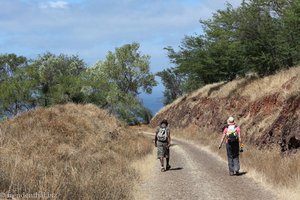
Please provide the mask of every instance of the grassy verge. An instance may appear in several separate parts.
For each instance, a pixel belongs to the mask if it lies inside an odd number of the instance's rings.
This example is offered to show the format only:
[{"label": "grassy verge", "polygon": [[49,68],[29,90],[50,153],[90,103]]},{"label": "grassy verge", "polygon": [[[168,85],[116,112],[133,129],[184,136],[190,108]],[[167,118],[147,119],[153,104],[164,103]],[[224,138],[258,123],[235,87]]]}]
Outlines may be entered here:
[{"label": "grassy verge", "polygon": [[[279,150],[259,150],[253,146],[248,145],[246,144],[244,152],[240,155],[241,163],[241,167],[245,172],[246,170],[248,175],[268,188],[273,190],[278,194],[280,198],[285,199],[293,200],[300,199],[300,154],[291,155],[287,156],[282,156],[279,152]],[[217,148],[221,138],[221,135],[204,130],[199,130],[198,126],[190,126],[190,127],[183,129],[172,130],[172,135],[177,136],[175,137],[191,140],[205,146],[209,147],[210,151],[215,153],[224,159],[226,159],[225,148],[221,150]]]},{"label": "grassy verge", "polygon": [[[100,109],[93,105],[80,105],[69,104],[61,106],[57,106],[45,109],[39,109],[32,112],[26,113],[18,117],[0,124],[0,191],[6,195],[9,194],[19,195],[50,194],[53,199],[132,199],[134,184],[139,175],[132,165],[133,162],[152,152],[153,147],[149,140],[142,135],[130,130],[108,113]],[[39,196],[40,200],[44,196]]]},{"label": "grassy verge", "polygon": [[149,193],[144,191],[145,187],[141,185],[146,182],[155,174],[154,170],[157,163],[156,160],[156,151],[153,149],[152,153],[148,155],[141,159],[137,160],[136,161],[132,163],[133,168],[137,171],[140,176],[136,183],[134,190],[134,200],[139,200],[150,199]]}]

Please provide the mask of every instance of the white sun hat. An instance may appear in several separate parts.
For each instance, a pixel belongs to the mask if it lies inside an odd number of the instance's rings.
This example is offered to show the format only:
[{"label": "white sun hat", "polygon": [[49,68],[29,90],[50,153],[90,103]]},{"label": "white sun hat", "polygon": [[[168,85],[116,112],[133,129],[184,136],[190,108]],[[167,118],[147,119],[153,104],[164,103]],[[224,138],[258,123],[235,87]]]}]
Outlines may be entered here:
[{"label": "white sun hat", "polygon": [[234,119],[231,115],[228,119],[228,123],[234,123]]}]

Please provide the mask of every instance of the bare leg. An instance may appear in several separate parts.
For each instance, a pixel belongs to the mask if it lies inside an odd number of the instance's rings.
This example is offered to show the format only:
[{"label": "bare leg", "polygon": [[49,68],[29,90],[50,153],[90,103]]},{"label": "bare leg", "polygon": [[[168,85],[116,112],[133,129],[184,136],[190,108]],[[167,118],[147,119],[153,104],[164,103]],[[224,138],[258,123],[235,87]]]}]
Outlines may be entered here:
[{"label": "bare leg", "polygon": [[160,158],[161,167],[164,167],[164,159],[165,158],[161,157]]},{"label": "bare leg", "polygon": [[169,158],[170,157],[166,158],[166,166],[169,166]]},{"label": "bare leg", "polygon": [[168,170],[170,166],[169,164],[170,156],[170,151],[169,147],[167,147],[166,152],[166,169]]}]

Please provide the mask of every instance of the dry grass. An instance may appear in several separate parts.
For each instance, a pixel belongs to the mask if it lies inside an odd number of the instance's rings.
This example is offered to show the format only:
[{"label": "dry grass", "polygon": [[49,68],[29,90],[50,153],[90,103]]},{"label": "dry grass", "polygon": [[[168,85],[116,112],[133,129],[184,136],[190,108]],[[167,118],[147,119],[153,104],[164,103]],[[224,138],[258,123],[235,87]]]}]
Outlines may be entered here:
[{"label": "dry grass", "polygon": [[156,151],[153,150],[152,153],[141,159],[134,162],[133,163],[132,165],[135,170],[140,174],[139,180],[136,183],[134,191],[134,199],[137,200],[145,199],[149,199],[149,196],[147,196],[147,193],[143,191],[143,188],[141,187],[141,183],[144,183],[148,181],[155,173],[154,171],[157,158],[156,157]]},{"label": "dry grass", "polygon": [[188,95],[183,95],[183,96],[178,98],[171,103],[163,107],[160,111],[155,114],[154,119],[155,117],[156,116],[160,114],[163,113],[172,107],[172,106],[177,104],[184,100]]},{"label": "dry grass", "polygon": [[[202,88],[195,92],[196,97],[201,92],[203,97],[210,96],[212,98],[216,97],[218,98],[229,97],[231,93],[235,90],[242,96],[247,96],[251,97],[251,100],[256,100],[264,96],[278,92],[279,89],[282,89],[281,94],[284,98],[290,95],[295,91],[297,91],[300,89],[298,87],[300,83],[300,67],[294,67],[287,70],[283,70],[274,75],[269,76],[262,78],[253,80],[248,78],[237,79],[227,83],[222,82],[208,85]],[[288,82],[291,84],[289,89],[283,88],[281,87]],[[212,92],[208,96],[208,90],[209,92],[212,88],[220,86],[218,89]]]},{"label": "dry grass", "polygon": [[[285,97],[291,95],[294,91],[298,91],[298,87],[300,83],[300,67],[294,67],[287,70],[283,70],[277,74],[254,80],[247,78],[237,79],[227,83],[223,82],[216,83],[207,85],[199,89],[188,95],[188,99],[199,96],[203,97],[218,98],[225,98],[230,96],[233,91],[238,92],[242,96],[247,96],[251,97],[251,100],[255,100],[260,98],[268,94],[273,94],[277,92],[279,88],[282,89],[281,95]],[[281,88],[287,82],[291,81],[291,85],[289,89]]]},{"label": "dry grass", "polygon": [[[287,70],[283,70],[280,72],[274,75],[265,77],[264,78],[255,80],[252,84],[247,85],[243,90],[241,94],[245,96],[250,96],[252,100],[257,99],[266,95],[267,94],[272,94],[276,92],[280,89],[282,89],[280,91],[284,96],[289,95],[295,91],[296,89],[298,92],[299,88],[298,87],[300,83],[300,67],[295,67]],[[290,89],[289,90],[282,88],[283,85],[289,81],[291,81],[292,84]],[[294,81],[292,78],[295,77]]]},{"label": "dry grass", "polygon": [[0,191],[5,193],[18,194],[32,194],[38,192],[48,192],[55,196],[54,199],[133,199],[133,194],[134,183],[138,178],[138,174],[130,164],[135,160],[143,157],[152,151],[153,147],[145,137],[133,131],[128,131],[124,125],[120,123],[111,115],[93,105],[80,105],[68,104],[45,109],[38,109],[32,112],[26,113],[14,119],[7,121],[0,125],[1,134],[0,141]]},{"label": "dry grass", "polygon": [[[279,151],[269,150],[261,150],[249,145],[245,145],[245,151],[240,155],[242,169],[248,172],[247,174],[251,177],[258,182],[262,184],[266,187],[271,189],[277,193],[281,199],[285,199],[293,200],[300,199],[300,154],[298,154],[287,156],[281,155]],[[194,141],[208,147],[211,151],[223,158],[223,160],[226,160],[226,156],[224,148],[221,151],[217,149],[218,143],[219,145],[221,134],[212,133],[208,130],[201,130],[196,126],[192,125],[184,129],[176,129],[171,132],[174,136]]]},{"label": "dry grass", "polygon": [[[299,92],[300,78],[300,67],[294,67],[287,70],[283,70],[277,74],[254,80],[251,78],[247,78],[237,79],[227,83],[225,82],[220,82],[206,85],[199,89],[175,100],[175,101],[161,109],[156,115],[163,113],[171,107],[176,105],[184,99],[188,100],[189,99],[196,97],[224,98],[229,97],[231,93],[235,91],[241,96],[246,96],[251,97],[251,100],[255,100],[267,95],[272,94],[278,92],[278,88],[282,89],[281,94],[284,97],[290,96],[295,92]],[[281,88],[287,82],[291,81],[291,85],[289,89]]]},{"label": "dry grass", "polygon": [[201,97],[205,97],[209,96],[209,94],[212,88],[218,87],[222,86],[225,82],[218,82],[220,83],[215,83],[206,85],[198,90],[195,91],[190,94],[189,97],[190,98],[196,97],[200,95]]},{"label": "dry grass", "polygon": [[203,97],[204,95],[204,97],[208,96],[208,94],[211,89],[211,88],[218,87],[224,84],[226,82],[219,82],[221,83],[217,83],[209,84],[203,87],[198,90],[195,91],[188,94],[183,95],[183,96],[178,98],[171,103],[165,106],[155,114],[154,118],[159,115],[165,112],[169,109],[183,101],[186,101],[192,98],[199,96],[199,95]]}]

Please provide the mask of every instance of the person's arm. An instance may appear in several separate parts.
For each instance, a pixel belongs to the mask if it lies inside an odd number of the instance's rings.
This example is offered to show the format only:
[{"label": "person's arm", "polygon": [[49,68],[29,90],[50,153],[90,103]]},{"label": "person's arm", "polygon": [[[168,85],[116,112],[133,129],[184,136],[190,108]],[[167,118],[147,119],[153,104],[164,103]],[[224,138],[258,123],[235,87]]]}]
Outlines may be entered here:
[{"label": "person's arm", "polygon": [[154,139],[155,143],[155,147],[157,147],[157,140],[158,128],[155,133],[155,138]]},{"label": "person's arm", "polygon": [[223,135],[218,148],[221,149],[223,143],[225,139],[225,135],[226,136],[224,132]]},{"label": "person's arm", "polygon": [[168,147],[168,149],[171,145],[171,141],[170,130],[168,128],[168,145],[167,143]]},{"label": "person's arm", "polygon": [[241,133],[240,127],[239,126],[237,130],[238,134],[239,138],[238,136],[239,139],[239,143],[242,144]]}]

